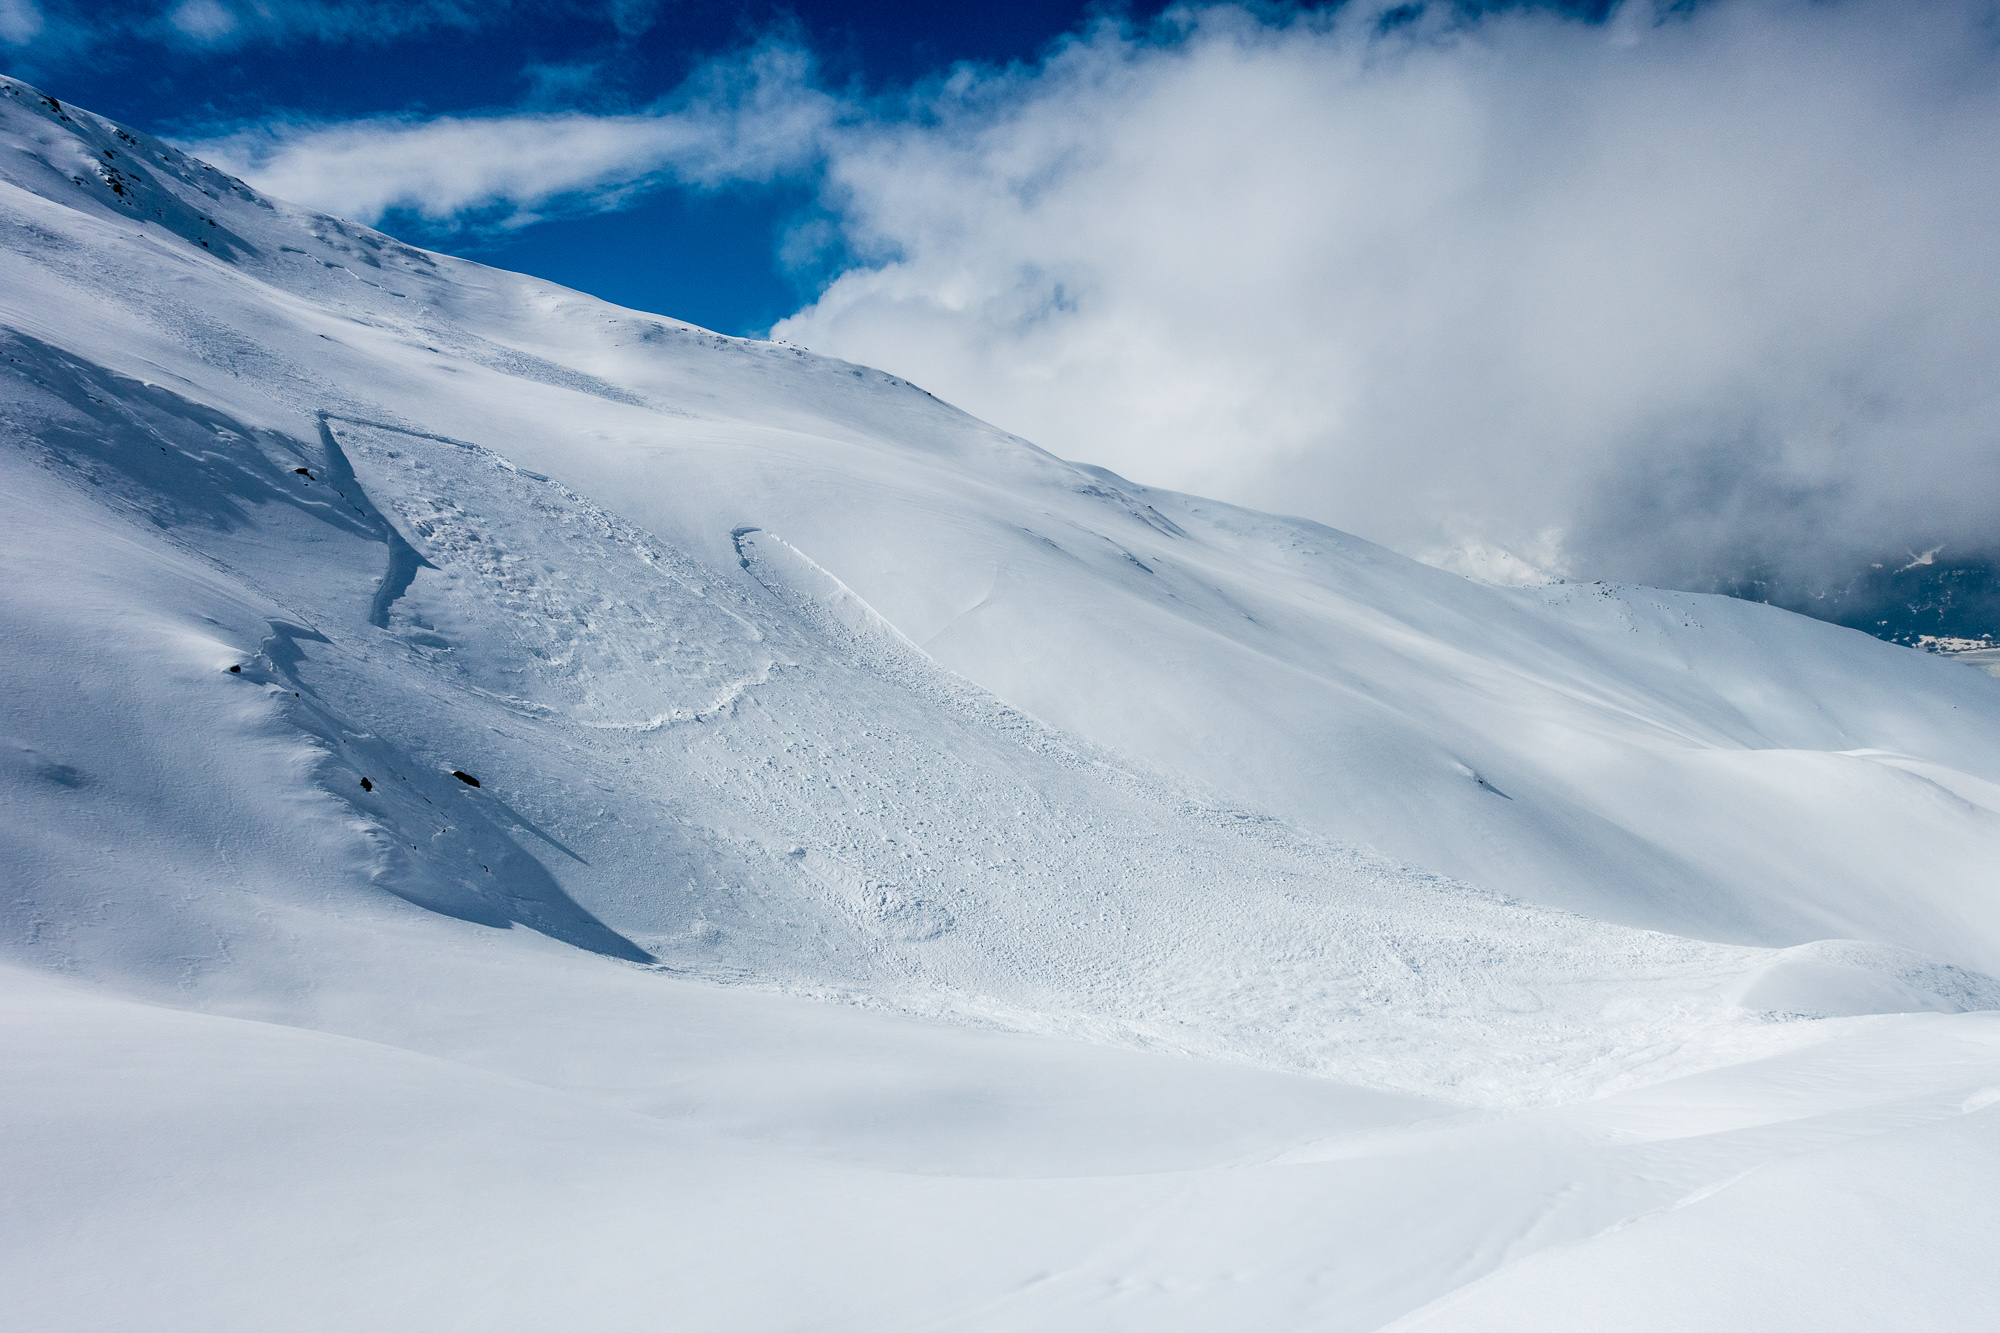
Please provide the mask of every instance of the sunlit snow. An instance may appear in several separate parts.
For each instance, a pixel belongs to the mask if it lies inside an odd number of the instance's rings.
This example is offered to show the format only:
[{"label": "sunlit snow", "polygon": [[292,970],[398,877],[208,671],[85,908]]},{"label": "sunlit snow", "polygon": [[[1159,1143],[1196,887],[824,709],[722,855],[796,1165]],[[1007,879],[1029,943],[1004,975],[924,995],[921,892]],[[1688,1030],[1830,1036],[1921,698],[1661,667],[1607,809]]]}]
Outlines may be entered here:
[{"label": "sunlit snow", "polygon": [[2000,1303],[1990,1246],[2000,1208],[2000,682],[1959,663],[1751,603],[1617,585],[1476,583],[1314,524],[1151,489],[1047,454],[880,372],[629,311],[276,202],[156,141],[0,80],[4,698],[0,1278],[12,1324],[35,1329],[1590,1329],[1978,1327]]}]

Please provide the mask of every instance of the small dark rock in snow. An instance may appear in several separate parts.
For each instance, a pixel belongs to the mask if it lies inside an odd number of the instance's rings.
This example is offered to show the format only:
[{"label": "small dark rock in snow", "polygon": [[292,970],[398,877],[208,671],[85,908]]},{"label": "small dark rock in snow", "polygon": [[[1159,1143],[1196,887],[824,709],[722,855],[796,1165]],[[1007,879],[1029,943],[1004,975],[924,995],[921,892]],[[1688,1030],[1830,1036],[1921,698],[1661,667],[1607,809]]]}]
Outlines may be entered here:
[{"label": "small dark rock in snow", "polygon": [[468,785],[476,788],[481,786],[480,781],[475,777],[461,770],[454,770],[451,775]]},{"label": "small dark rock in snow", "polygon": [[360,778],[359,784],[365,792],[372,792],[373,786],[371,781],[368,777],[364,776]]},{"label": "small dark rock in snow", "polygon": [[229,673],[240,674],[241,670],[240,664],[233,664],[228,669]]},{"label": "small dark rock in snow", "polygon": [[307,477],[309,480],[314,479],[308,469],[304,467],[298,467],[294,469],[295,474]]}]

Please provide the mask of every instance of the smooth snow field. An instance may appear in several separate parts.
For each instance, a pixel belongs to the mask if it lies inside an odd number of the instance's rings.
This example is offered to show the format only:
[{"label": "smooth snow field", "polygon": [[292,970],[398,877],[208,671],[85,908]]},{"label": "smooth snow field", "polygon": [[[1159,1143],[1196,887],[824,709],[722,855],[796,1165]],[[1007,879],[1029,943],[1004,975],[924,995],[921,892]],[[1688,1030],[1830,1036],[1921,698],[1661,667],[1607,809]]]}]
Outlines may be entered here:
[{"label": "smooth snow field", "polygon": [[156,141],[0,80],[0,654],[0,1173],[0,1289],[9,1328],[87,1330],[1925,1330],[1993,1327],[2000,1284],[2000,679],[1760,604],[1618,585],[1478,585],[1321,526],[1149,488],[1050,455],[881,372],[618,308],[274,201]]}]

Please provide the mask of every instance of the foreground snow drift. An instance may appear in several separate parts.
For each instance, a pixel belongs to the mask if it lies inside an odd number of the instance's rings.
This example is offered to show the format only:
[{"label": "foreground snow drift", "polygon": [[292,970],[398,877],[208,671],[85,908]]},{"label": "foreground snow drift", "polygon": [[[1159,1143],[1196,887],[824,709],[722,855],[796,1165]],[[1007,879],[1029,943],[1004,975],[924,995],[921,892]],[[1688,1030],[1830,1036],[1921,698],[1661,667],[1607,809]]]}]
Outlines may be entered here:
[{"label": "foreground snow drift", "polygon": [[[10,1175],[21,1182],[4,1249],[40,1326],[477,1326],[904,1327],[1146,1327],[1614,1326],[1759,1299],[1763,1313],[1920,1309],[1938,1323],[1995,1294],[1952,1248],[1982,1215],[1956,1182],[1992,1149],[2000,1009],[2000,681],[1761,606],[1640,589],[1476,586],[1325,529],[1150,490],[1050,457],[880,373],[636,315],[274,203],[168,147],[0,83],[5,333],[1,763]],[[1675,1274],[1775,1227],[1760,1268],[1718,1268],[1696,1307]],[[1910,1271],[1869,1276],[1860,1260],[1894,1232]],[[1847,1287],[1824,1281],[1809,1254],[1852,1256]],[[1584,1289],[1604,1294],[1555,1311],[1545,1284]]]},{"label": "foreground snow drift", "polygon": [[23,1326],[186,1328],[884,1328],[1051,1329],[1378,1328],[1421,1306],[1410,1327],[1560,1329],[1979,1327],[2000,1292],[1985,1254],[2000,1210],[1986,1184],[2000,1165],[2000,1015],[1908,1018],[1849,1028],[1808,1050],[1572,1106],[1502,1116],[1368,1094],[1337,1083],[1031,1038],[920,1025],[878,1013],[591,968],[529,949],[500,952],[444,929],[429,981],[405,990],[427,1016],[350,1007],[342,1026],[395,1044],[127,1003],[9,975],[0,1005],[10,1075],[10,1222],[1,1266]]}]

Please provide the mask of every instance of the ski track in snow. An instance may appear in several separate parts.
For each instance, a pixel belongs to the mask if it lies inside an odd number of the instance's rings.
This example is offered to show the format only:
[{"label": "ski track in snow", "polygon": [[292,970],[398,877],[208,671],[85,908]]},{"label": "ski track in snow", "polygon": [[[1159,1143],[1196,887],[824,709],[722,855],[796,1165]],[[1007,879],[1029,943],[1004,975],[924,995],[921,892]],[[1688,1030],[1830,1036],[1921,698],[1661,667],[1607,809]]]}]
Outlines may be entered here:
[{"label": "ski track in snow", "polygon": [[1757,606],[1639,588],[1475,586],[1325,528],[1153,490],[1047,456],[886,374],[614,308],[270,200],[174,149],[0,80],[5,551],[0,1016],[11,1097],[6,1279],[33,1327],[484,1327],[714,1327],[1555,1328],[1972,1326],[2000,1293],[1967,1243],[2000,1220],[1970,1182],[1995,1155],[2000,945],[2000,685],[1970,670]]}]

